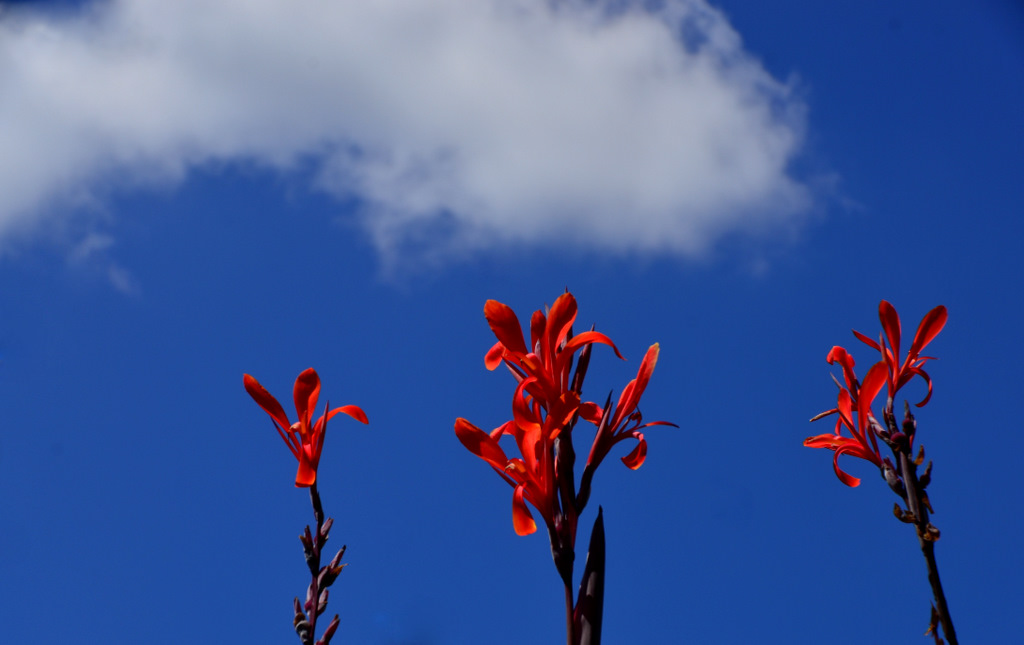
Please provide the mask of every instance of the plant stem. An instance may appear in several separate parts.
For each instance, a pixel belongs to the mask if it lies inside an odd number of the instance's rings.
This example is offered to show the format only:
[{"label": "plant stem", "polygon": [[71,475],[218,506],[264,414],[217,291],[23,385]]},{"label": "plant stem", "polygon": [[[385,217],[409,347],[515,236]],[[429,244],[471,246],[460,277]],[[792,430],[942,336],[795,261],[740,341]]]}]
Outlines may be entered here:
[{"label": "plant stem", "polygon": [[908,510],[913,514],[919,542],[927,564],[928,576],[943,633],[949,645],[959,645],[940,579],[934,552],[934,542],[939,532],[930,524],[927,509],[921,501],[915,463],[907,452],[900,452],[900,461],[906,487]]},{"label": "plant stem", "polygon": [[567,645],[575,645],[574,622],[574,605],[572,589],[570,583],[565,583],[564,587],[565,591],[566,620],[567,640]]},{"label": "plant stem", "polygon": [[[315,483],[309,487],[310,495],[315,517],[316,529],[313,535],[313,550],[315,562],[315,569],[320,570],[321,551],[323,542],[321,532],[324,521],[324,515],[319,494]],[[308,612],[308,621],[310,625],[310,644],[316,640],[316,626],[318,614],[320,610],[319,605],[320,590],[318,586],[318,572],[313,572],[310,587],[311,597],[311,607]]]}]

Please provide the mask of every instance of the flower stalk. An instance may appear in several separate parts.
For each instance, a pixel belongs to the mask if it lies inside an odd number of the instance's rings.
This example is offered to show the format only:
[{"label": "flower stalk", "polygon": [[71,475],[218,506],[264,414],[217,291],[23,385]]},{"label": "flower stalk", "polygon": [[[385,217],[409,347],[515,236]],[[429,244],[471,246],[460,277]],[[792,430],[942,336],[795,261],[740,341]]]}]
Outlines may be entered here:
[{"label": "flower stalk", "polygon": [[[939,306],[931,310],[920,323],[905,359],[900,360],[901,324],[895,308],[883,299],[879,306],[879,317],[883,331],[877,341],[858,332],[853,332],[858,339],[880,353],[882,359],[870,367],[862,382],[856,376],[854,359],[843,347],[835,346],[828,354],[827,361],[842,367],[844,383],[835,378],[839,390],[837,407],[811,418],[811,422],[836,413],[837,419],[834,432],[810,437],[804,441],[804,446],[831,449],[834,453],[833,464],[836,475],[846,486],[857,487],[861,481],[839,468],[838,459],[842,454],[849,454],[873,463],[889,487],[904,503],[906,510],[896,503],[893,513],[900,521],[914,525],[927,566],[929,583],[934,595],[929,632],[940,645],[939,627],[950,645],[959,645],[940,579],[934,551],[940,532],[930,521],[929,513],[933,511],[926,489],[931,480],[932,462],[919,477],[917,469],[924,463],[924,447],[919,445],[916,458],[913,451],[918,425],[905,400],[903,421],[898,423],[893,410],[895,396],[899,390],[916,377],[923,379],[927,386],[927,394],[917,407],[926,406],[932,395],[932,380],[922,367],[931,358],[920,354],[943,328],[947,319],[946,307]],[[888,394],[883,408],[882,423],[873,415],[872,405],[884,386]],[[879,440],[889,448],[892,458],[880,454]]]},{"label": "flower stalk", "polygon": [[[492,371],[504,363],[517,382],[512,402],[512,419],[487,433],[461,417],[455,421],[455,434],[467,449],[485,461],[513,488],[513,528],[518,535],[529,535],[538,529],[529,505],[534,508],[547,528],[553,561],[564,588],[568,645],[593,645],[599,642],[603,600],[604,538],[602,513],[595,524],[578,602],[574,602],[573,573],[578,520],[589,500],[594,472],[615,445],[630,438],[637,444],[621,461],[635,471],[646,459],[647,443],[641,430],[652,425],[675,425],[660,421],[644,423],[638,407],[656,364],[661,347],[652,344],[641,363],[636,378],[628,383],[614,406],[610,394],[604,406],[582,399],[583,386],[594,345],[607,345],[619,358],[623,357],[609,337],[592,329],[575,335],[571,330],[577,314],[577,303],[567,291],[545,311],[535,311],[530,320],[530,345],[526,343],[521,324],[510,307],[490,299],[484,306],[484,315],[498,342],[485,354],[485,366]],[[578,488],[575,477],[576,454],[573,441],[580,420],[597,428]],[[521,456],[509,457],[499,442],[505,435],[513,438]]]}]

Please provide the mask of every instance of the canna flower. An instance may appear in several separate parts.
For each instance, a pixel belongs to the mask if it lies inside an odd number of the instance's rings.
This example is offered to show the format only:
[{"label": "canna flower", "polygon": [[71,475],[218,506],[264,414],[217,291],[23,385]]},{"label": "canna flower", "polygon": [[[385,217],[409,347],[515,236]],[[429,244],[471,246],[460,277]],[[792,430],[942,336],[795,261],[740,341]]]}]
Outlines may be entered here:
[{"label": "canna flower", "polygon": [[916,376],[920,376],[925,380],[928,390],[924,399],[915,405],[922,408],[930,399],[932,392],[932,383],[930,377],[922,368],[926,361],[934,357],[920,356],[920,352],[935,338],[945,325],[948,317],[946,308],[941,305],[934,308],[926,315],[919,325],[910,349],[902,364],[898,360],[900,351],[901,331],[900,319],[894,307],[883,299],[879,306],[879,316],[885,337],[880,336],[878,342],[856,331],[852,332],[858,339],[881,353],[883,362],[887,369],[887,384],[889,395],[888,406],[890,410],[896,392]]},{"label": "canna flower", "polygon": [[362,409],[354,405],[347,405],[328,411],[326,405],[324,414],[313,423],[312,418],[320,391],[320,379],[314,368],[308,368],[299,375],[295,383],[293,396],[298,416],[298,422],[290,423],[280,403],[254,378],[246,373],[243,378],[244,387],[250,395],[271,418],[279,434],[299,462],[295,483],[296,487],[309,487],[316,483],[317,470],[323,446],[327,422],[338,413],[343,413],[365,424],[369,422]]},{"label": "canna flower", "polygon": [[[848,454],[869,461],[884,472],[891,467],[880,454],[876,436],[891,441],[894,433],[882,427],[873,414],[871,406],[884,386],[888,393],[884,414],[887,425],[895,425],[892,409],[896,393],[916,376],[923,378],[928,386],[927,396],[916,406],[922,407],[931,399],[932,383],[929,375],[921,368],[930,357],[919,354],[935,338],[945,325],[948,311],[941,305],[931,310],[920,323],[907,356],[903,361],[899,361],[901,333],[900,321],[896,310],[889,302],[882,300],[879,306],[879,316],[883,331],[877,342],[857,331],[852,331],[858,339],[881,353],[882,360],[871,366],[861,383],[854,372],[855,361],[844,347],[834,346],[827,356],[828,364],[840,364],[845,382],[839,384],[837,407],[815,416],[812,421],[834,414],[838,416],[833,433],[809,437],[804,442],[804,446],[834,450],[834,469],[837,476],[844,484],[855,488],[861,480],[843,471],[838,464],[839,455]],[[908,453],[914,436],[908,433],[905,437]],[[850,436],[842,435],[844,428]]]},{"label": "canna flower", "polygon": [[[513,419],[487,433],[462,417],[456,420],[455,433],[466,448],[492,466],[513,488],[513,528],[518,535],[526,535],[536,531],[537,525],[528,507],[527,502],[539,512],[551,534],[564,534],[563,545],[574,542],[576,521],[586,503],[593,471],[616,443],[631,437],[637,439],[639,445],[622,461],[635,470],[643,463],[646,453],[646,443],[639,429],[656,423],[643,424],[636,408],[653,371],[658,356],[658,344],[652,346],[641,365],[638,376],[623,391],[616,409],[603,418],[602,409],[592,402],[581,402],[580,395],[591,348],[595,344],[609,345],[619,358],[623,358],[609,337],[593,330],[573,335],[571,329],[577,315],[577,302],[570,293],[563,293],[553,304],[548,312],[536,311],[530,321],[530,347],[526,343],[519,320],[511,308],[494,300],[487,300],[483,313],[498,341],[485,355],[485,366],[492,371],[504,362],[518,382],[512,405]],[[585,472],[586,494],[575,495],[573,480],[571,430],[579,417],[598,425],[598,429]],[[521,457],[509,457],[498,442],[506,434],[514,438]],[[573,376],[573,354],[582,350]]]},{"label": "canna flower", "polygon": [[597,432],[581,480],[580,497],[584,502],[589,497],[590,485],[594,472],[610,451],[612,447],[621,441],[632,438],[637,440],[637,444],[632,451],[620,460],[631,470],[638,470],[646,460],[647,444],[641,429],[656,425],[678,426],[670,422],[660,421],[642,423],[642,415],[638,409],[639,401],[651,378],[660,352],[660,345],[656,342],[648,350],[639,368],[637,377],[624,388],[615,407],[610,408],[610,398],[603,409],[592,402],[582,404],[579,412],[581,417],[597,426]]},{"label": "canna flower", "polygon": [[572,336],[571,329],[577,315],[577,302],[568,291],[555,300],[547,315],[538,309],[531,318],[531,349],[527,348],[518,317],[510,307],[494,300],[487,300],[484,309],[485,317],[498,341],[485,355],[485,366],[492,371],[504,361],[519,382],[532,377],[526,391],[550,414],[554,413],[556,417],[572,417],[579,404],[579,387],[573,388],[570,380],[574,352],[594,343],[609,345],[620,359],[624,359],[609,337],[596,331],[588,331]]}]

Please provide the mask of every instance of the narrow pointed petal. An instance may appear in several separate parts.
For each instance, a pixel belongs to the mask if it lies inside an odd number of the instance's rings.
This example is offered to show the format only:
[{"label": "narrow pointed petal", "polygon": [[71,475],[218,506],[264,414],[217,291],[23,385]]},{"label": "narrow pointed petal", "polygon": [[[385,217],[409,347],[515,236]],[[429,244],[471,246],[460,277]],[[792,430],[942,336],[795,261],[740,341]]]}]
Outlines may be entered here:
[{"label": "narrow pointed petal", "polygon": [[310,424],[311,417],[314,412],[320,389],[320,380],[314,368],[308,368],[299,375],[295,383],[293,396],[295,405],[303,431],[307,431]]},{"label": "narrow pointed petal", "polygon": [[577,304],[575,298],[568,292],[558,297],[553,304],[547,317],[546,336],[545,341],[547,350],[553,350],[558,347],[577,317]]},{"label": "narrow pointed petal", "polygon": [[484,313],[489,325],[496,337],[509,351],[522,354],[528,353],[523,336],[521,326],[517,317],[512,309],[506,305],[494,300],[488,300],[485,304]]},{"label": "narrow pointed petal", "polygon": [[895,309],[888,301],[882,300],[879,305],[879,318],[891,349],[894,355],[898,356],[900,347],[901,335],[901,327],[899,317]]},{"label": "narrow pointed petal", "polygon": [[504,470],[508,462],[508,458],[496,440],[490,435],[463,418],[458,418],[455,423],[455,433],[462,444],[471,452],[486,461],[498,470]]},{"label": "narrow pointed petal", "polygon": [[618,404],[616,414],[623,417],[627,416],[633,412],[639,403],[641,397],[649,382],[654,369],[656,365],[660,350],[659,344],[655,343],[648,350],[643,359],[639,368],[637,378],[630,382],[623,391]]},{"label": "narrow pointed petal", "polygon": [[333,418],[337,413],[343,413],[364,424],[368,424],[368,419],[364,411],[359,406],[353,405],[346,405],[334,409],[329,412],[327,416],[327,419]]},{"label": "narrow pointed petal", "polygon": [[513,498],[513,521],[514,529],[517,535],[524,536],[534,533],[537,529],[536,524],[529,510],[523,497],[525,485],[522,484],[516,487]]},{"label": "narrow pointed petal", "polygon": [[857,338],[877,351],[881,351],[881,347],[878,342],[855,330],[852,331],[856,338]]},{"label": "narrow pointed petal", "polygon": [[931,310],[922,320],[915,335],[909,354],[912,357],[916,357],[941,331],[947,322],[948,314],[946,307],[939,305]]},{"label": "narrow pointed petal", "polygon": [[291,425],[280,403],[253,377],[248,374],[244,374],[243,379],[243,383],[246,390],[262,409],[268,413],[277,423],[280,427],[281,432],[287,430]]}]

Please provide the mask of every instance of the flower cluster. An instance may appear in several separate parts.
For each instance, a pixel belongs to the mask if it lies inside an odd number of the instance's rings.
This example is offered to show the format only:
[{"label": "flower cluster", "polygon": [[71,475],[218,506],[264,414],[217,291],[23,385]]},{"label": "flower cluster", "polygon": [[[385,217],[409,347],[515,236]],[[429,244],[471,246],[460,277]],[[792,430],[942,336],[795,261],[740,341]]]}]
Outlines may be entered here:
[{"label": "flower cluster", "polygon": [[[860,480],[839,468],[838,458],[846,453],[866,460],[877,466],[892,487],[895,474],[893,467],[879,452],[878,439],[885,441],[895,453],[911,454],[912,450],[915,424],[904,422],[901,428],[896,425],[893,406],[896,393],[915,377],[921,377],[927,385],[927,394],[917,406],[922,407],[931,399],[932,381],[923,368],[924,364],[933,358],[920,353],[941,331],[948,319],[945,306],[934,307],[921,321],[906,357],[900,361],[901,326],[898,314],[890,303],[883,300],[878,307],[882,331],[877,341],[859,332],[853,332],[857,338],[881,354],[881,360],[869,368],[862,381],[858,381],[854,369],[855,361],[846,349],[836,345],[828,354],[827,361],[842,368],[844,383],[839,383],[837,407],[815,416],[812,421],[834,414],[838,415],[834,432],[806,438],[804,446],[834,450],[834,471],[843,483],[851,487],[859,485]],[[883,412],[884,426],[872,413],[872,405],[884,386],[889,394]],[[850,436],[842,435],[845,428]]]},{"label": "flower cluster", "polygon": [[[485,355],[485,366],[492,371],[504,362],[517,381],[512,403],[512,419],[488,433],[460,417],[455,424],[455,433],[466,448],[492,466],[513,488],[513,528],[519,536],[532,533],[538,528],[526,502],[533,506],[546,524],[554,542],[570,549],[575,540],[576,520],[588,500],[593,473],[614,445],[631,437],[638,445],[622,460],[631,470],[642,466],[647,448],[642,429],[651,425],[673,425],[662,422],[643,423],[638,404],[656,365],[659,349],[658,343],[651,346],[641,363],[637,378],[628,384],[613,407],[610,400],[603,406],[581,400],[582,386],[594,344],[606,345],[621,359],[622,355],[608,336],[592,330],[573,335],[572,329],[577,313],[576,299],[568,292],[557,298],[547,313],[535,311],[530,322],[530,343],[528,347],[518,318],[510,307],[494,300],[486,301],[484,315],[498,341]],[[573,472],[575,454],[572,445],[572,430],[580,418],[598,427],[577,494]],[[513,436],[521,456],[509,457],[498,441],[505,435]],[[574,371],[572,363],[579,352]]]}]

